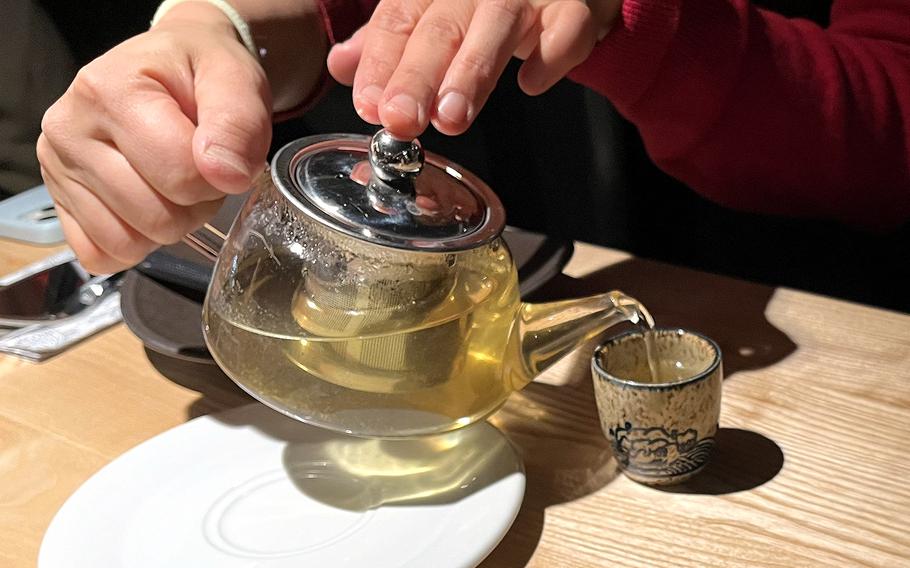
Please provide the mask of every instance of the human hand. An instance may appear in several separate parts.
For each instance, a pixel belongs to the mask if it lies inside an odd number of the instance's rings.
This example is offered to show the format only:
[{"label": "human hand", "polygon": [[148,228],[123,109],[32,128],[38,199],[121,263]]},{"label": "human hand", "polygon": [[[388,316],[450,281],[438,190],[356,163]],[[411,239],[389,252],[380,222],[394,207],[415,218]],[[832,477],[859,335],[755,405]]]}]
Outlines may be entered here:
[{"label": "human hand", "polygon": [[220,10],[202,2],[178,5],[151,30],[122,43],[82,69],[64,95],[45,113],[37,149],[43,176],[56,205],[65,236],[85,267],[93,273],[113,272],[134,265],[159,245],[175,243],[215,214],[225,194],[244,193],[264,163],[271,138],[271,105],[268,83],[260,65],[236,38],[233,26]]},{"label": "human hand", "polygon": [[593,0],[588,4],[579,0],[381,0],[371,20],[348,40],[333,47],[328,58],[329,69],[336,81],[353,86],[354,105],[359,115],[368,122],[383,125],[399,138],[411,138],[420,134],[430,121],[441,132],[452,135],[464,132],[475,119],[512,55],[525,60],[519,72],[519,85],[529,96],[543,93],[587,57],[598,39],[606,33],[619,12],[622,0]]}]

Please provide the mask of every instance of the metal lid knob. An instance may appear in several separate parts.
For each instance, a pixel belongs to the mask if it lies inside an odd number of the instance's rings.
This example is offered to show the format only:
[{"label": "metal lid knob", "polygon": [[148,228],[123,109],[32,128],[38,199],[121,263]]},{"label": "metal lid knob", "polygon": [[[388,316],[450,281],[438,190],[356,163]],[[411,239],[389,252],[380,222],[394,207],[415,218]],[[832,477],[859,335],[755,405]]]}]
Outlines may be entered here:
[{"label": "metal lid knob", "polygon": [[372,137],[369,147],[369,158],[374,174],[380,179],[391,184],[416,177],[421,171],[424,165],[425,155],[419,140],[415,139],[409,141],[395,139],[386,129],[381,129]]}]

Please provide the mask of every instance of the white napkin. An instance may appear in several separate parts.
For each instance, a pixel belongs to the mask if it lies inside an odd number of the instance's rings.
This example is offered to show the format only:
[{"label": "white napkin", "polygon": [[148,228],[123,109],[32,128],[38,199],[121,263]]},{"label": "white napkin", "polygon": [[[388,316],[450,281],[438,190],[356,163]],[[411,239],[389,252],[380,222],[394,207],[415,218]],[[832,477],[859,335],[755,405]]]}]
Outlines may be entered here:
[{"label": "white napkin", "polygon": [[63,351],[73,345],[121,321],[120,291],[111,291],[77,314],[60,320],[32,325],[14,330],[0,337],[0,352],[10,354],[34,361],[43,361]]}]

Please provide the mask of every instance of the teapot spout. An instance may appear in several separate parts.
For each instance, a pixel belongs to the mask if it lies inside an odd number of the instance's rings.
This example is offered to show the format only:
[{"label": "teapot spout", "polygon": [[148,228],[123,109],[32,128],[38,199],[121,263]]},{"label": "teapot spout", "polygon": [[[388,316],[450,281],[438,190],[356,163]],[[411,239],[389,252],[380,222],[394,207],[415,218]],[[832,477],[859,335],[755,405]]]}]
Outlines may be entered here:
[{"label": "teapot spout", "polygon": [[529,379],[536,376],[573,350],[613,325],[626,322],[654,327],[653,319],[641,303],[619,291],[612,291],[607,293],[583,298],[538,304],[524,303],[519,308],[515,329],[518,333],[521,356]]}]

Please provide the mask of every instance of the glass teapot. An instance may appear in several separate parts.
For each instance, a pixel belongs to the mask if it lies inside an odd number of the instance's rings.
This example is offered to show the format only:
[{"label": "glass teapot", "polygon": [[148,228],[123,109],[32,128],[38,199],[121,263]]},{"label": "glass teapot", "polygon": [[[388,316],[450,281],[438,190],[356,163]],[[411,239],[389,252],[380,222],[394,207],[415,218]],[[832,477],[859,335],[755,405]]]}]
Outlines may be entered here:
[{"label": "glass teapot", "polygon": [[544,369],[585,341],[614,324],[646,317],[636,301],[617,291],[580,299],[533,305],[520,300],[516,266],[501,235],[506,217],[499,199],[479,178],[452,162],[423,151],[418,141],[398,141],[382,130],[373,137],[334,134],[307,137],[288,144],[275,154],[269,170],[259,177],[220,250],[203,310],[205,340],[218,365],[241,387],[268,406],[307,423],[360,436],[405,437],[449,431],[485,418]]}]

